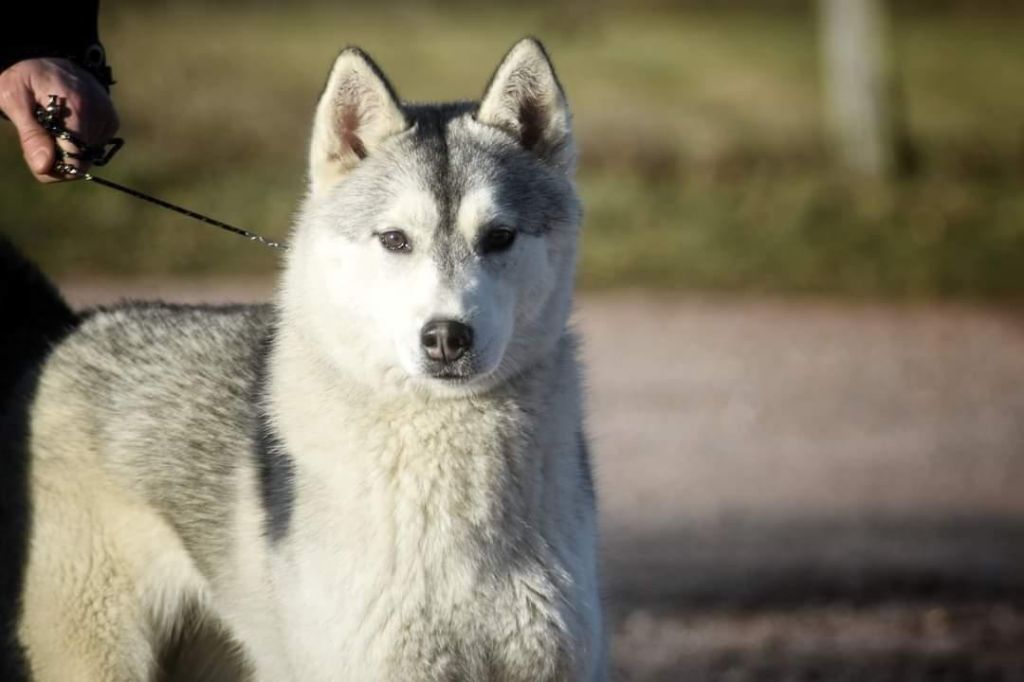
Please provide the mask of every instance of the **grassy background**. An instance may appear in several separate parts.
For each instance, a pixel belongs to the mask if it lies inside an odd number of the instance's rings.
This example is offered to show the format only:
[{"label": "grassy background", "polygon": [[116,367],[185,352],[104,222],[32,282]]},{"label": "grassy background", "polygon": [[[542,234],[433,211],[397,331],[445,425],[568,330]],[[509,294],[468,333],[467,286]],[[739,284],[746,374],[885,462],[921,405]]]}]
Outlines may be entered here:
[{"label": "grassy background", "polygon": [[[822,119],[816,16],[801,2],[783,10],[654,6],[572,3],[554,9],[383,4],[358,6],[274,4],[107,4],[100,28],[118,80],[115,90],[127,146],[103,175],[260,232],[283,237],[303,188],[305,146],[311,113],[327,69],[341,45],[357,43],[373,54],[406,99],[477,98],[505,49],[524,33],[537,34],[549,47],[575,110],[582,151],[580,184],[587,212],[580,279],[584,286],[825,293],[856,296],[1018,298],[1024,289],[1024,14],[1010,5],[993,12],[903,10],[895,19],[896,54],[917,172],[885,188],[842,176],[830,164]],[[218,231],[95,186],[75,183],[54,187],[36,186],[21,165],[13,134],[0,135],[0,226],[52,273],[214,275],[270,272],[276,255]]]}]

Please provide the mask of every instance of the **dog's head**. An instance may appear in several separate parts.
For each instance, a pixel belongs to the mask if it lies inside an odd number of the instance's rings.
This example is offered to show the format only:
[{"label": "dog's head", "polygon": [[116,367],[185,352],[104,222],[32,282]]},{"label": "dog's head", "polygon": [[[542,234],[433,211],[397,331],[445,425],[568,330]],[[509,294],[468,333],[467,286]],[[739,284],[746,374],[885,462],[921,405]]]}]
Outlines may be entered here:
[{"label": "dog's head", "polygon": [[284,292],[284,312],[336,365],[371,382],[396,381],[442,392],[486,390],[550,352],[564,331],[570,307],[580,209],[572,180],[575,156],[567,101],[543,46],[532,38],[518,42],[500,64],[479,103],[416,105],[402,103],[377,66],[359,49],[347,49],[337,58],[316,111],[309,156],[310,190],[292,241]]}]

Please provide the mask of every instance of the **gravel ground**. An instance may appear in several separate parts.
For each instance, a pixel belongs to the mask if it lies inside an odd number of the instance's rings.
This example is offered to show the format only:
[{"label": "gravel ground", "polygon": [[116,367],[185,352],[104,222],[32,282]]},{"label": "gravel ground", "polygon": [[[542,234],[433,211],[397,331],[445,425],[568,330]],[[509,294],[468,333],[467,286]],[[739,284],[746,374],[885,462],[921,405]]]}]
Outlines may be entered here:
[{"label": "gravel ground", "polygon": [[[629,293],[582,298],[577,315],[588,366],[590,422],[603,520],[605,568],[614,658],[621,678],[631,680],[1024,680],[1024,494],[1024,316],[1015,308],[859,305],[769,300],[701,299]],[[193,301],[265,299],[266,283],[76,282],[66,288],[73,303],[87,304],[131,296]]]}]

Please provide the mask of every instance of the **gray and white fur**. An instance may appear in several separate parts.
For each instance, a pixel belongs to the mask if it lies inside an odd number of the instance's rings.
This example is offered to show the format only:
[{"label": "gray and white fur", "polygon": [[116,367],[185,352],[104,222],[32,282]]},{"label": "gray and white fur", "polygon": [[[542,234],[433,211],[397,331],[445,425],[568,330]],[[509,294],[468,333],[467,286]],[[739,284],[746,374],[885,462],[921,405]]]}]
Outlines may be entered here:
[{"label": "gray and white fur", "polygon": [[[8,422],[25,416],[16,442],[26,458],[25,561],[3,574],[19,586],[10,661],[37,682],[114,682],[156,679],[251,679],[263,682],[365,680],[601,681],[606,679],[606,644],[598,586],[596,510],[583,426],[576,342],[568,327],[581,210],[573,185],[574,151],[567,100],[541,44],[526,38],[508,52],[478,104],[404,105],[373,62],[356,48],[337,57],[315,115],[309,154],[309,190],[295,224],[275,305],[218,307],[129,304],[73,316],[50,296],[56,315],[34,339],[39,352],[24,354],[21,387],[6,392]],[[204,672],[199,653],[181,653],[203,628],[228,650]]]}]

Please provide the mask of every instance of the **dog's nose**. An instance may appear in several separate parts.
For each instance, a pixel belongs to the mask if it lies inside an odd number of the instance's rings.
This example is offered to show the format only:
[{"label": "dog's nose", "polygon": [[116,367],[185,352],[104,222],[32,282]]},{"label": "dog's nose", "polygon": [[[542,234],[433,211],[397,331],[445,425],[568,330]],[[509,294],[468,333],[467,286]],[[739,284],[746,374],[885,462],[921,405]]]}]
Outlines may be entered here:
[{"label": "dog's nose", "polygon": [[435,320],[427,323],[421,331],[421,343],[427,356],[432,360],[449,362],[457,360],[471,348],[473,341],[473,331],[471,327],[460,322],[452,320]]}]

